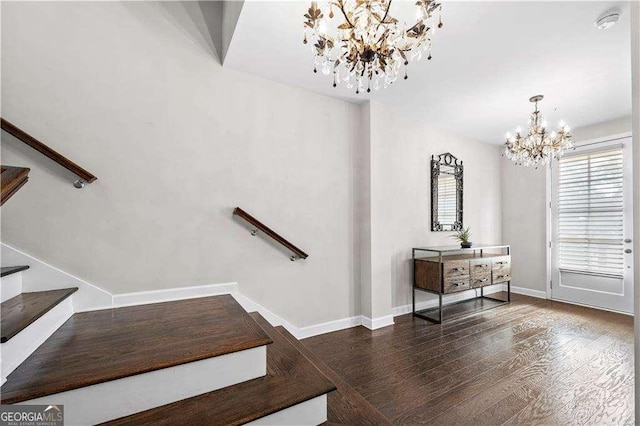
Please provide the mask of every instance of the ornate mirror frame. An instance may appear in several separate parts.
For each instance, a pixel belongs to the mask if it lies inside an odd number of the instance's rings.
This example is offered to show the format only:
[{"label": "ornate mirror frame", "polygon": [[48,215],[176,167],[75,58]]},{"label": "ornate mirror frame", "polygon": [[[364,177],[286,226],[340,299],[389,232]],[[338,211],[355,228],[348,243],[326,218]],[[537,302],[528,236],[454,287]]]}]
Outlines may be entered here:
[{"label": "ornate mirror frame", "polygon": [[[435,156],[431,155],[431,231],[457,231],[462,229],[463,219],[463,162],[450,153],[445,153]],[[453,224],[441,224],[438,215],[438,180],[441,173],[441,166],[447,166],[453,169],[453,174],[456,181],[456,219]]]}]

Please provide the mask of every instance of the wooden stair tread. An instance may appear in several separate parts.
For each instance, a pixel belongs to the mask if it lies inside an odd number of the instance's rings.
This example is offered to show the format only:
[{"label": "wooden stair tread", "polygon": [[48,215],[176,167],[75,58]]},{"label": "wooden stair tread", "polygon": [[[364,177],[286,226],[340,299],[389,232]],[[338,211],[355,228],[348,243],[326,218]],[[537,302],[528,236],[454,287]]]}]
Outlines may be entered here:
[{"label": "wooden stair tread", "polygon": [[0,168],[0,205],[4,204],[7,200],[13,196],[23,185],[27,183],[30,170],[29,168],[18,167],[2,165]]},{"label": "wooden stair tread", "polygon": [[4,302],[0,306],[0,336],[0,343],[4,343],[41,317],[65,299],[79,289],[75,288],[69,288],[67,289],[23,293]]},{"label": "wooden stair tread", "polygon": [[284,336],[319,370],[335,384],[337,391],[329,395],[328,402],[328,424],[338,424],[353,425],[357,424],[378,425],[390,425],[391,423],[372,405],[367,400],[348,384],[333,370],[326,364],[302,342],[299,341],[283,327],[281,326],[275,328]]},{"label": "wooden stair tread", "polygon": [[266,376],[142,412],[108,422],[103,425],[156,425],[201,424],[208,422],[212,424],[237,425],[246,423],[333,391],[337,388],[320,372],[281,334],[257,313],[250,314],[272,339],[274,343],[267,348],[267,372]]},{"label": "wooden stair tread", "polygon": [[77,313],[68,320],[23,363],[7,377],[7,382],[0,388],[2,404],[11,404],[121,378],[270,344],[271,339],[230,295],[203,298]]},{"label": "wooden stair tread", "polygon": [[17,266],[1,267],[0,270],[0,277],[4,277],[9,275],[23,271],[29,268],[29,266],[27,265],[20,265],[22,266]]}]

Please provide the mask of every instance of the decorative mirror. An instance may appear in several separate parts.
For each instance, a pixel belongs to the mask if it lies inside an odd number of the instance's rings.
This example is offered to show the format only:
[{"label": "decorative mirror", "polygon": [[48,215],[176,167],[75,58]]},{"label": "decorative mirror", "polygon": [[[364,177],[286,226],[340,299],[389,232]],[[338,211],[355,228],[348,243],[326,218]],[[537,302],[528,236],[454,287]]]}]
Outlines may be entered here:
[{"label": "decorative mirror", "polygon": [[456,231],[462,229],[463,217],[463,163],[450,153],[445,153],[431,157],[431,231]]}]

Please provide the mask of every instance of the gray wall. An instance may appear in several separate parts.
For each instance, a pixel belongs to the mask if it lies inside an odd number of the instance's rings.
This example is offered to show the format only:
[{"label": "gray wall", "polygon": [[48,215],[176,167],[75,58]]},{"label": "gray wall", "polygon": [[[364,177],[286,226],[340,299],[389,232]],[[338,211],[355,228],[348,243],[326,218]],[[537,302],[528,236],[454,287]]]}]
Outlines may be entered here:
[{"label": "gray wall", "polygon": [[[243,293],[299,327],[360,314],[353,274],[355,268],[353,219],[354,199],[353,153],[358,128],[358,106],[222,68],[195,31],[187,31],[168,16],[166,6],[141,2],[2,2],[2,115],[97,175],[99,180],[81,191],[70,186],[73,179],[54,164],[2,134],[2,163],[32,167],[29,183],[2,208],[2,241],[105,289],[115,293],[237,281]],[[262,237],[252,238],[242,222],[232,219],[233,206],[241,206],[310,254],[309,259],[291,263],[286,253]]]},{"label": "gray wall", "polygon": [[[500,147],[437,132],[421,123],[406,119],[396,111],[378,102],[372,102],[371,127],[371,167],[372,291],[377,290],[380,296],[376,305],[381,313],[389,297],[393,307],[411,304],[411,247],[455,245],[451,232],[430,232],[430,161],[431,155],[449,152],[458,157],[464,163],[464,224],[472,229],[472,241],[476,243],[499,243],[503,241],[501,222]],[[418,302],[434,296],[419,294]]]}]

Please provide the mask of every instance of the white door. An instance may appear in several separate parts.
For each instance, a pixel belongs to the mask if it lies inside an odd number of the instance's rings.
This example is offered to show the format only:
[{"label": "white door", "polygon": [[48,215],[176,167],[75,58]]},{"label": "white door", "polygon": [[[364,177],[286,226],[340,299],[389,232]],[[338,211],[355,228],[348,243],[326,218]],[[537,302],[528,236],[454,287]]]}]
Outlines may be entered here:
[{"label": "white door", "polygon": [[631,252],[633,235],[632,224],[632,175],[631,136],[579,145],[574,151],[570,151],[558,161],[554,161],[551,168],[551,240],[550,244],[551,276],[551,298],[560,300],[633,314],[633,256]]}]

